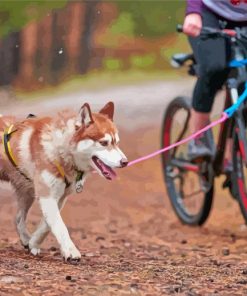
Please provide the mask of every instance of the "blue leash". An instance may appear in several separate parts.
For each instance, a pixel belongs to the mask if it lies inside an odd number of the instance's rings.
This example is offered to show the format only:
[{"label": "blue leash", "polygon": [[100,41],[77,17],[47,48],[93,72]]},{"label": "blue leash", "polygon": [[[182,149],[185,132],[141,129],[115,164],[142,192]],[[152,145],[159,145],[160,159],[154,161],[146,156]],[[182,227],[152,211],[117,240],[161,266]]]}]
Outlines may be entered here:
[{"label": "blue leash", "polygon": [[230,107],[225,110],[224,109],[224,113],[226,113],[228,117],[231,117],[234,113],[239,107],[247,98],[247,81],[245,84],[245,89],[244,91],[238,99],[236,103],[235,103]]},{"label": "blue leash", "polygon": [[229,67],[233,68],[245,66],[247,65],[247,59],[242,59],[244,60],[233,60],[229,63]]},{"label": "blue leash", "polygon": [[[228,117],[231,117],[234,113],[239,107],[247,98],[247,81],[245,84],[245,89],[238,99],[237,102],[227,109],[223,112],[226,113]],[[242,59],[244,60],[233,60],[229,63],[229,67],[234,68],[240,67],[247,66],[247,59]]]}]

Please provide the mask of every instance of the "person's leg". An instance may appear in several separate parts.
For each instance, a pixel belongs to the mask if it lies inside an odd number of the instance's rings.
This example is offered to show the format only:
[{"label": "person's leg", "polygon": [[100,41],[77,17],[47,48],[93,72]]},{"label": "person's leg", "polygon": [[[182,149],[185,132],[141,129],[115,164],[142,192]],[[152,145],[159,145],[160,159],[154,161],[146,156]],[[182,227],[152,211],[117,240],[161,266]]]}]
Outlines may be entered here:
[{"label": "person's leg", "polygon": [[[205,38],[200,36],[196,38],[189,37],[189,41],[191,46],[198,66],[198,78],[193,93],[192,106],[195,112],[192,116],[192,120],[195,118],[201,127],[202,123],[196,118],[201,115],[201,118],[206,124],[209,119],[209,115],[211,111],[216,92],[221,88],[227,76],[228,71],[226,70],[227,58],[227,50],[226,41],[222,37],[216,38],[209,37]],[[202,13],[203,26],[220,29],[219,18],[214,14],[205,8]]]},{"label": "person's leg", "polygon": [[203,128],[204,127],[209,123],[210,119],[210,113],[199,112],[197,111],[193,108],[191,111],[190,124],[190,132],[193,133],[197,132],[198,130]]},{"label": "person's leg", "polygon": [[[216,93],[222,86],[227,76],[226,63],[226,47],[225,40],[221,38],[203,38],[200,36],[196,38],[189,38],[190,43],[193,50],[198,67],[198,78],[194,89],[192,101],[192,109],[190,123],[190,131],[193,133],[206,126],[210,120],[210,114]],[[193,159],[204,156],[213,157],[214,149],[213,139],[211,131],[207,131],[206,135],[202,135],[202,140],[197,139],[189,144],[189,158]],[[219,28],[219,19],[212,13],[205,9],[202,16],[203,18],[203,26]]]}]

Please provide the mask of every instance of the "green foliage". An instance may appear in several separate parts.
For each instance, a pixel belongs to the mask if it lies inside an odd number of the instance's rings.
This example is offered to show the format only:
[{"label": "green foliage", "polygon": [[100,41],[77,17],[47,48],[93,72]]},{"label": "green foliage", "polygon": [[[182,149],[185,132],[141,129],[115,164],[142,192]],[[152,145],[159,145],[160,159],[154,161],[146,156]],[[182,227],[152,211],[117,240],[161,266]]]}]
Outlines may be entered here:
[{"label": "green foliage", "polygon": [[55,8],[61,8],[66,4],[68,0],[58,0],[54,1],[48,0],[35,1],[27,0],[24,1],[20,0],[7,0],[5,1],[0,1],[0,36],[6,35],[11,32],[20,30],[27,22],[33,19],[38,19],[51,10]]},{"label": "green foliage", "polygon": [[119,70],[121,69],[123,65],[122,66],[122,61],[120,59],[112,58],[105,58],[103,61],[103,65],[106,70]]},{"label": "green foliage", "polygon": [[[134,27],[133,31],[136,36],[153,37],[158,37],[162,36],[167,33],[175,32],[176,23],[184,21],[183,20],[185,8],[185,1],[179,0],[175,1],[173,0],[153,1],[149,0],[145,1],[141,0],[135,0],[131,1],[127,0],[114,0],[121,14],[124,13],[131,15],[131,19],[134,23]],[[123,27],[125,25],[122,23]]]},{"label": "green foliage", "polygon": [[130,61],[130,62],[132,66],[140,69],[144,69],[149,68],[154,65],[156,61],[156,57],[154,53],[153,55],[152,53],[150,54],[143,55],[141,56],[137,55],[131,56]]},{"label": "green foliage", "polygon": [[160,48],[160,56],[165,60],[170,61],[171,58],[173,54],[180,52],[188,52],[192,51],[192,50],[189,44],[187,36],[186,36],[183,34],[177,34],[176,39],[176,41],[171,44],[167,44],[167,45]]},{"label": "green foliage", "polygon": [[110,29],[111,33],[116,34],[122,34],[130,36],[133,36],[134,34],[134,27],[135,25],[131,14],[127,12],[121,12],[117,20],[113,23]]}]

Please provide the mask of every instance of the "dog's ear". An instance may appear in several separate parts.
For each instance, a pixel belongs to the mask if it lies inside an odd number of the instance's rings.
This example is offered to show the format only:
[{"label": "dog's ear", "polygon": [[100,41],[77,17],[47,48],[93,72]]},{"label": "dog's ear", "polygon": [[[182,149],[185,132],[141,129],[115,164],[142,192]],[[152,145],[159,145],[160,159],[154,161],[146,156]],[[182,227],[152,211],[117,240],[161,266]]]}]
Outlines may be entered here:
[{"label": "dog's ear", "polygon": [[77,125],[82,125],[80,124],[87,126],[92,123],[94,122],[92,117],[92,113],[90,107],[88,103],[85,103],[81,108],[79,112],[78,120],[77,121]]},{"label": "dog's ear", "polygon": [[109,119],[113,120],[114,110],[114,104],[113,102],[109,102],[98,112],[107,116],[108,116]]}]

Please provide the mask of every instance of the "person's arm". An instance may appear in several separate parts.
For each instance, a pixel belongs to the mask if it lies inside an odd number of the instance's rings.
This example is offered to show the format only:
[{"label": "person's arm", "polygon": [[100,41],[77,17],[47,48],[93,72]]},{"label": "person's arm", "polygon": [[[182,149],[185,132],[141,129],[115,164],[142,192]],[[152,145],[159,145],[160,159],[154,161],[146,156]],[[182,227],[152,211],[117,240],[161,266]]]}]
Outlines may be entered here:
[{"label": "person's arm", "polygon": [[184,21],[183,28],[183,32],[190,36],[195,37],[199,35],[202,27],[202,20],[201,16],[202,4],[202,0],[187,0],[186,16]]},{"label": "person's arm", "polygon": [[202,5],[202,0],[187,0],[186,15],[193,13],[196,13],[201,15]]}]

